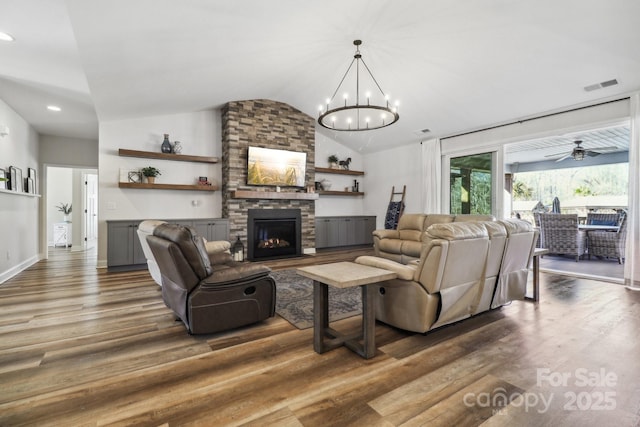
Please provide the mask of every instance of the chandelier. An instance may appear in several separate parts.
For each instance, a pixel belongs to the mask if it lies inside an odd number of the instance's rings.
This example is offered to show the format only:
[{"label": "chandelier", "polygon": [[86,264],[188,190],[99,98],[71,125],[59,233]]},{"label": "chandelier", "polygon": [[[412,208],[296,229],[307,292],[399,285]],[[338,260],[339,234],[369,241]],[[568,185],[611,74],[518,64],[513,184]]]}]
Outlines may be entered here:
[{"label": "chandelier", "polygon": [[[377,129],[391,125],[399,120],[398,107],[398,101],[391,107],[388,95],[384,93],[360,54],[359,47],[363,42],[359,40],[353,40],[356,50],[353,58],[347,70],[331,98],[327,99],[325,104],[319,107],[318,123],[325,128],[340,131],[363,131]],[[342,93],[342,100],[335,100],[342,86],[349,77],[355,85],[355,95],[353,95],[353,103],[349,103],[351,95],[347,92]],[[361,80],[361,68],[368,73],[368,77],[364,72]],[[355,69],[355,83],[353,79],[353,73],[351,69]],[[363,86],[365,91],[363,97],[360,92]]]}]

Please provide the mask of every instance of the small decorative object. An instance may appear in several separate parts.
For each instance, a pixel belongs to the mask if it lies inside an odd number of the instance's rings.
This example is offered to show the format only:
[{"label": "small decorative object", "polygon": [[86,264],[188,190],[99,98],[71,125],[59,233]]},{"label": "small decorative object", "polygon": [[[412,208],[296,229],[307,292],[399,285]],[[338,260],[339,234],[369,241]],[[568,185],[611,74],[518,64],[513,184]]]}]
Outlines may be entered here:
[{"label": "small decorative object", "polygon": [[212,185],[210,181],[209,183],[208,177],[204,176],[200,176],[198,180],[198,185]]},{"label": "small decorative object", "polygon": [[337,155],[330,155],[328,158],[329,167],[334,169],[338,168],[338,159]]},{"label": "small decorative object", "polygon": [[237,240],[236,241],[233,245],[231,249],[232,255],[233,260],[239,262],[245,261],[244,260],[244,246],[242,242],[241,241],[239,236],[237,236]]},{"label": "small decorative object", "polygon": [[161,152],[164,153],[170,153],[172,152],[172,148],[171,144],[169,140],[169,134],[164,134],[164,139],[161,146]]},{"label": "small decorative object", "polygon": [[69,215],[71,214],[72,210],[72,204],[60,203],[60,204],[56,206],[57,210],[63,213],[64,217],[64,222],[69,222]]},{"label": "small decorative object", "polygon": [[307,187],[306,185],[306,192],[309,193],[315,193],[316,186],[312,185],[308,185]]},{"label": "small decorative object", "polygon": [[351,162],[351,158],[350,157],[345,160],[342,160],[338,162],[340,167],[341,168],[345,170],[349,170],[349,166]]},{"label": "small decorative object", "polygon": [[148,183],[153,184],[155,181],[155,177],[162,174],[160,172],[157,168],[150,166],[146,167],[141,170],[142,174],[146,177]]},{"label": "small decorative object", "polygon": [[320,181],[321,191],[329,191],[331,187],[332,184],[331,181],[327,180],[328,179],[324,179]]},{"label": "small decorative object", "polygon": [[173,147],[173,153],[176,154],[181,154],[182,150],[182,146],[180,142],[181,141],[175,141]]},{"label": "small decorative object", "polygon": [[5,169],[1,169],[0,167],[0,189],[6,189],[6,181],[8,180],[6,177],[6,173]]},{"label": "small decorative object", "polygon": [[359,183],[358,181],[354,179],[354,183],[352,187],[352,191],[355,192],[359,192]]},{"label": "small decorative object", "polygon": [[128,174],[128,181],[134,183],[141,183],[142,181],[142,173],[138,171],[129,171]]}]

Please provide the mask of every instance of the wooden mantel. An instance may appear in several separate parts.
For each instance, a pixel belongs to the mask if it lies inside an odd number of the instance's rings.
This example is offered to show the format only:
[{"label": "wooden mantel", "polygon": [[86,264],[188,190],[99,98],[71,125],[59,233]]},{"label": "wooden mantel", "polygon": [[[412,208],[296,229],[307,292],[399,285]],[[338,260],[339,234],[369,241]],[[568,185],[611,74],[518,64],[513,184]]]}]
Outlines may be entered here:
[{"label": "wooden mantel", "polygon": [[273,192],[261,191],[239,190],[231,191],[231,198],[238,199],[271,199],[294,200],[315,200],[319,198],[318,193],[292,192]]}]

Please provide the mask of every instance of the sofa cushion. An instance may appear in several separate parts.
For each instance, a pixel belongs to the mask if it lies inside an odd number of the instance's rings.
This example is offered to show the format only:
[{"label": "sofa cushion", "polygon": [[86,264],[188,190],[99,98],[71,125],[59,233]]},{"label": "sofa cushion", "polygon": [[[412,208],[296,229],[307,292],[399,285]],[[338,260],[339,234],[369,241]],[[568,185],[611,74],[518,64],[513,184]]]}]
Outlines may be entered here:
[{"label": "sofa cushion", "polygon": [[402,254],[410,257],[419,258],[424,244],[420,241],[415,241],[405,240],[402,244],[401,250]]},{"label": "sofa cushion", "polygon": [[464,223],[434,224],[427,229],[427,234],[429,238],[434,239],[457,240],[488,237],[488,232],[483,223],[470,222]]},{"label": "sofa cushion", "polygon": [[400,219],[398,223],[397,230],[416,230],[420,232],[424,230],[424,223],[426,216],[425,214],[404,214]]}]

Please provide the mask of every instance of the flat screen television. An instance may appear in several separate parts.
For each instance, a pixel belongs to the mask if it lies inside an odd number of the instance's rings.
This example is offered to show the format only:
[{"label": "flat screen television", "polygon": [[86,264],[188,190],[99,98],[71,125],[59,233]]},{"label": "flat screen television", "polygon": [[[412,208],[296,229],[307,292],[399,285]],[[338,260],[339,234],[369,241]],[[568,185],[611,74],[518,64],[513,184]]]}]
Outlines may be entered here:
[{"label": "flat screen television", "polygon": [[263,148],[250,146],[248,150],[247,185],[274,186],[305,187],[306,157],[306,153],[283,150]]}]

